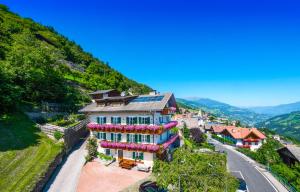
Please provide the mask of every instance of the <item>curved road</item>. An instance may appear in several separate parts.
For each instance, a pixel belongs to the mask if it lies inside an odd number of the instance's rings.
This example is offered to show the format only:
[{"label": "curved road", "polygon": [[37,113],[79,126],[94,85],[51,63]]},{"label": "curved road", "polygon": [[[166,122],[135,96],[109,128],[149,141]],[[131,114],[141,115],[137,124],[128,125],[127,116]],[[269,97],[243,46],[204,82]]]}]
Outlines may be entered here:
[{"label": "curved road", "polygon": [[242,178],[246,181],[248,187],[248,191],[253,192],[279,192],[260,171],[257,170],[255,165],[252,164],[232,149],[230,149],[226,147],[222,144],[214,140],[211,140],[214,144],[216,146],[216,150],[222,151],[226,151],[227,155],[228,168],[233,175],[237,177]]}]

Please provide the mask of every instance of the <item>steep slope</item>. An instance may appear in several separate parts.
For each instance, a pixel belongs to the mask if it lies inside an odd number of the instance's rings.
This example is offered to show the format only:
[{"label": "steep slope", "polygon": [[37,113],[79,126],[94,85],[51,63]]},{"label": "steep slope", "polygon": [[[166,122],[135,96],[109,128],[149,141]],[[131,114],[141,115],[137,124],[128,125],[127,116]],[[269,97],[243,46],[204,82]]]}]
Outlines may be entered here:
[{"label": "steep slope", "polygon": [[296,111],[298,112],[294,112],[287,114],[281,115],[273,117],[263,122],[256,124],[257,127],[266,128],[267,128],[281,134],[295,138],[299,140],[300,140],[300,111]]},{"label": "steep slope", "polygon": [[178,99],[176,100],[186,105],[203,109],[205,111],[210,112],[218,116],[223,117],[227,117],[234,120],[240,120],[243,124],[253,125],[258,122],[265,120],[269,117],[268,116],[255,113],[247,109],[232,106],[228,104],[209,99],[203,98],[195,98],[192,100],[176,98]]},{"label": "steep slope", "polygon": [[58,33],[51,27],[47,27],[37,23],[30,19],[21,17],[9,11],[6,6],[0,4],[0,106],[1,110],[13,110],[16,104],[20,101],[24,101],[36,103],[43,101],[51,101],[68,103],[73,105],[78,103],[87,102],[86,92],[98,89],[107,89],[114,88],[123,91],[130,91],[136,93],[145,93],[151,90],[148,86],[141,84],[129,79],[102,61],[83,51],[81,47]]},{"label": "steep slope", "polygon": [[248,109],[260,114],[268,114],[273,116],[277,116],[278,115],[290,113],[294,111],[300,111],[300,102],[294,102],[296,103],[284,104],[275,106],[257,107],[248,108]]}]

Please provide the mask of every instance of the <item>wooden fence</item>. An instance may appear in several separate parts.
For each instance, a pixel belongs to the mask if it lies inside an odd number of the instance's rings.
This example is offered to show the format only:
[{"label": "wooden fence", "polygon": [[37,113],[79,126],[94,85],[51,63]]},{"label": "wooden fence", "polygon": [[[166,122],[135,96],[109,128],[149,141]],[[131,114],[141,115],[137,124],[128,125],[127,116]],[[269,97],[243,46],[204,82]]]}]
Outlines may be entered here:
[{"label": "wooden fence", "polygon": [[38,125],[42,132],[47,133],[45,134],[53,136],[56,131],[58,131],[62,133],[63,135],[64,143],[66,152],[69,152],[72,148],[75,145],[83,138],[87,136],[88,132],[88,131],[86,128],[86,126],[89,121],[90,120],[86,119],[84,120],[83,120],[79,123],[71,127],[67,128],[62,127],[50,124],[40,125]]}]

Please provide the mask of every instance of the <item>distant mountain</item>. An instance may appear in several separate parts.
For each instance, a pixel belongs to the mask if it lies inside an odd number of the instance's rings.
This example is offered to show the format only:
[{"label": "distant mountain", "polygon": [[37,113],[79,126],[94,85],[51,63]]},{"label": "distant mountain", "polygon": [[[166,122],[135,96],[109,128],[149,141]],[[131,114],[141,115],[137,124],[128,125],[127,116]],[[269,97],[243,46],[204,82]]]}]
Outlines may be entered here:
[{"label": "distant mountain", "polygon": [[185,99],[177,98],[177,101],[186,105],[188,105],[192,107],[200,108],[206,111],[214,114],[221,117],[226,117],[233,120],[240,120],[242,123],[250,125],[254,125],[254,124],[265,120],[269,118],[270,118],[270,116],[261,114],[258,114],[248,109],[232,106],[228,104],[217,101],[211,99],[203,98],[193,98]]},{"label": "distant mountain", "polygon": [[300,111],[296,111],[298,112],[292,112],[288,114],[281,115],[273,117],[263,122],[257,123],[256,126],[262,128],[267,128],[276,132],[280,134],[288,136],[293,137],[298,140],[300,140]]},{"label": "distant mountain", "polygon": [[294,102],[296,103],[285,104],[274,106],[259,107],[255,107],[247,108],[255,112],[261,114],[268,114],[274,116],[290,113],[294,111],[300,111],[300,102]]}]

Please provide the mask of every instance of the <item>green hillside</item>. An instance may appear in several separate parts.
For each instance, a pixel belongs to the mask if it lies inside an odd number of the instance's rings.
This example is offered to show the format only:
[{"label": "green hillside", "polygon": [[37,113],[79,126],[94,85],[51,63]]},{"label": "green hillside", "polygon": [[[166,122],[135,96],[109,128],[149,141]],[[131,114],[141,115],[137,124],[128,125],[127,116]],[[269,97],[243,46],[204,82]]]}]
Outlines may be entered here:
[{"label": "green hillside", "polygon": [[298,140],[300,140],[300,111],[296,111],[298,112],[294,112],[287,114],[281,115],[274,117],[271,118],[263,122],[256,124],[257,127],[267,128],[276,132],[280,134],[292,137]]},{"label": "green hillside", "polygon": [[141,84],[129,79],[117,71],[113,69],[106,63],[83,51],[81,47],[74,42],[59,34],[51,27],[44,26],[35,22],[31,19],[21,17],[9,11],[6,6],[0,4],[0,109],[6,111],[13,111],[14,107],[21,101],[26,101],[36,103],[43,101],[50,101],[61,102],[71,104],[78,104],[89,100],[85,93],[98,89],[106,89],[115,88],[121,91],[130,91],[134,93],[145,93],[151,90],[148,86]]},{"label": "green hillside", "polygon": [[50,163],[53,161],[57,154],[61,152],[62,148],[62,144],[56,144],[38,129],[33,122],[24,115],[20,113],[15,113],[12,115],[4,115],[0,116],[0,191],[11,192],[21,192],[32,191],[32,190],[36,183],[45,173]]}]

